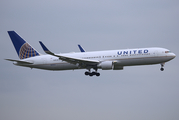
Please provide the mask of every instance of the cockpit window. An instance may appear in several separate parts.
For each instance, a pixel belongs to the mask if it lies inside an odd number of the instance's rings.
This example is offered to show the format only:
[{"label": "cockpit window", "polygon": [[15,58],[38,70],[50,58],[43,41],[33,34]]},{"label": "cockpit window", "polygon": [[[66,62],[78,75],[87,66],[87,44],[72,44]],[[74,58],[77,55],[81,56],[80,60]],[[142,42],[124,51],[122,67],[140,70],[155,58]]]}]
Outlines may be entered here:
[{"label": "cockpit window", "polygon": [[165,51],[165,53],[171,53],[171,51]]}]

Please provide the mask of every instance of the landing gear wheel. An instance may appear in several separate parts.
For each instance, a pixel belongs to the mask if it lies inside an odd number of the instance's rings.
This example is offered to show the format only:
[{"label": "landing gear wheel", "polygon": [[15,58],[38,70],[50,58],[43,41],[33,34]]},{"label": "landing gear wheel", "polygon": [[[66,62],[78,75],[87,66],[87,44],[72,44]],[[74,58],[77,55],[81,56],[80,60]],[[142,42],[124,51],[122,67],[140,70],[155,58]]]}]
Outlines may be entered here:
[{"label": "landing gear wheel", "polygon": [[164,71],[164,68],[159,69],[162,71]]},{"label": "landing gear wheel", "polygon": [[95,75],[96,75],[96,72],[93,72],[90,74]]},{"label": "landing gear wheel", "polygon": [[100,76],[100,73],[97,72],[97,68],[92,68],[96,71],[91,72],[90,73],[90,69],[88,69],[89,71],[87,71],[84,73],[87,77],[89,75],[91,78],[93,75]]},{"label": "landing gear wheel", "polygon": [[100,73],[96,73],[96,76],[100,76]]},{"label": "landing gear wheel", "polygon": [[88,73],[86,70],[85,75],[89,75],[89,71]]},{"label": "landing gear wheel", "polygon": [[93,73],[89,73],[89,76],[92,77],[93,75]]},{"label": "landing gear wheel", "polygon": [[161,69],[159,70],[164,71],[164,67],[165,63],[161,63]]}]

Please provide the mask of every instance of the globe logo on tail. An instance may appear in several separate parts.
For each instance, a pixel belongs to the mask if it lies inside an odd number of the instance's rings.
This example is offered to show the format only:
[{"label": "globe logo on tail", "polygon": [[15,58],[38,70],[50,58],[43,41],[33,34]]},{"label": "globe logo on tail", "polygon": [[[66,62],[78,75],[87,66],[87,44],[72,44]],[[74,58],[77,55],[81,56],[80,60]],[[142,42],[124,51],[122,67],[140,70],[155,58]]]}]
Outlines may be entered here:
[{"label": "globe logo on tail", "polygon": [[30,57],[39,56],[39,53],[32,48],[28,43],[24,43],[21,47],[19,53],[19,58],[22,59],[29,58]]}]

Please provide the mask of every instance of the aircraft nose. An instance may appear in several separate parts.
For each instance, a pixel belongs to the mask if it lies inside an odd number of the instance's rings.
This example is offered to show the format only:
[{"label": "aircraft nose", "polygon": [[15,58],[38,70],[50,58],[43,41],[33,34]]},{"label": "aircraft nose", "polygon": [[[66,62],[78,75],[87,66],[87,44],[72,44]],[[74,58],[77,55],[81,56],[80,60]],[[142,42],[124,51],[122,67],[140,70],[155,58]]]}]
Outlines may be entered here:
[{"label": "aircraft nose", "polygon": [[173,53],[172,52],[171,57],[175,58],[177,56]]}]

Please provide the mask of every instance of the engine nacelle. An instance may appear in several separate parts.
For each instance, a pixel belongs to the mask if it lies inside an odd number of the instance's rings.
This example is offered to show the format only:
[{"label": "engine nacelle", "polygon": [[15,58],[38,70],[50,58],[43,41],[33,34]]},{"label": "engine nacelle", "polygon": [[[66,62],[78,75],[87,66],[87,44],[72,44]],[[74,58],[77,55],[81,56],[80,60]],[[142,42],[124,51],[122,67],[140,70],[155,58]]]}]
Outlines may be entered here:
[{"label": "engine nacelle", "polygon": [[113,69],[113,61],[105,61],[101,63],[97,66],[103,70],[109,70]]}]

